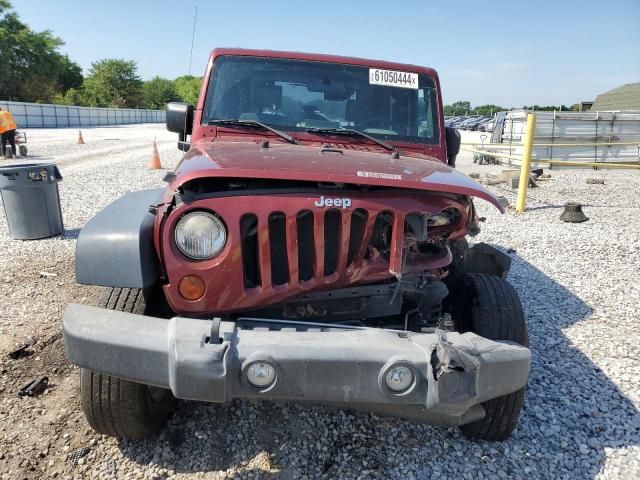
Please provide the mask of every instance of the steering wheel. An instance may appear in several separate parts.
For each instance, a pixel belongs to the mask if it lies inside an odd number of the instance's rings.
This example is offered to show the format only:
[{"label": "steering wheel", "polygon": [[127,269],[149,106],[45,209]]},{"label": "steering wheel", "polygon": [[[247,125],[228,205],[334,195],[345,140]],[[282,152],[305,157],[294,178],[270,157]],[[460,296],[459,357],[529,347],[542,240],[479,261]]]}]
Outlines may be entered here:
[{"label": "steering wheel", "polygon": [[365,130],[368,128],[377,128],[386,130],[390,130],[389,125],[385,120],[378,117],[370,117],[363,120],[358,121],[355,125],[357,130]]}]

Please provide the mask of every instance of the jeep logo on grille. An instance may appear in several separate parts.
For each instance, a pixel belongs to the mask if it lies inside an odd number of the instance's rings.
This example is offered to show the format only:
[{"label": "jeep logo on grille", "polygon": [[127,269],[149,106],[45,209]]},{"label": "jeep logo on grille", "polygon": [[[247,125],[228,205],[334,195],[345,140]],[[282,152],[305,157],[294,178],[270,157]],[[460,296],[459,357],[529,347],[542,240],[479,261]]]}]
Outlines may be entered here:
[{"label": "jeep logo on grille", "polygon": [[352,203],[351,198],[326,198],[323,196],[321,196],[320,199],[313,203],[318,207],[340,207],[344,209],[351,207]]}]

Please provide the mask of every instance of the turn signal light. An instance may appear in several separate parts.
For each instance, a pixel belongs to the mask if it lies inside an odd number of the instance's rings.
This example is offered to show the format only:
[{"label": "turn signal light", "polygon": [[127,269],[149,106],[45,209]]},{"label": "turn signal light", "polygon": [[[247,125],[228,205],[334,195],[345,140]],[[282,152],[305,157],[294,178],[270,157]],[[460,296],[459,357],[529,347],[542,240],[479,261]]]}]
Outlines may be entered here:
[{"label": "turn signal light", "polygon": [[205,291],[205,284],[203,280],[199,277],[195,275],[188,275],[183,277],[179,284],[179,292],[181,296],[187,300],[194,301],[200,299],[204,295]]}]

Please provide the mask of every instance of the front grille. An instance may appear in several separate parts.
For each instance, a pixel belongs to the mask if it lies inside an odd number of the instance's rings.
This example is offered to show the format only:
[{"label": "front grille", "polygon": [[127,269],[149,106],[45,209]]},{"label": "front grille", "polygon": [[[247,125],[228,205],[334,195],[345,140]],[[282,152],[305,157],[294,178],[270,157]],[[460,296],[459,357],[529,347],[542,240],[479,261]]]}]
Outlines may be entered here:
[{"label": "front grille", "polygon": [[[468,203],[437,194],[378,190],[361,191],[328,189],[311,193],[306,191],[264,192],[263,196],[247,192],[241,195],[215,196],[177,205],[161,235],[162,245],[173,246],[176,221],[185,213],[195,209],[212,211],[224,219],[229,234],[223,252],[215,258],[198,262],[185,262],[181,256],[172,254],[173,248],[165,249],[163,255],[168,282],[164,286],[165,293],[176,314],[201,315],[205,312],[214,315],[236,312],[246,312],[280,304],[308,293],[325,292],[329,295],[335,290],[353,285],[379,284],[415,272],[433,271],[447,267],[451,261],[451,254],[445,243],[438,240],[443,227],[431,228],[429,234],[433,236],[427,244],[417,245],[413,227],[405,220],[411,214],[432,214],[453,208],[458,211],[457,224],[451,226],[450,236],[457,238],[465,233],[470,209]],[[208,292],[199,301],[186,301],[179,293],[180,280],[188,273],[202,275]],[[333,199],[332,204],[327,207],[326,199]],[[339,198],[348,202],[334,202]]]},{"label": "front grille", "polygon": [[[294,215],[276,211],[269,214],[264,225],[260,225],[260,218],[251,212],[241,217],[240,224],[243,275],[245,288],[265,287],[307,282],[321,277],[333,279],[345,273],[347,269],[369,258],[369,245],[379,251],[385,261],[390,261],[387,253],[378,244],[389,241],[393,216],[389,212],[371,213],[364,209],[359,208],[352,211],[344,209],[334,209],[314,211],[302,210]],[[385,231],[377,232],[381,228]]]}]

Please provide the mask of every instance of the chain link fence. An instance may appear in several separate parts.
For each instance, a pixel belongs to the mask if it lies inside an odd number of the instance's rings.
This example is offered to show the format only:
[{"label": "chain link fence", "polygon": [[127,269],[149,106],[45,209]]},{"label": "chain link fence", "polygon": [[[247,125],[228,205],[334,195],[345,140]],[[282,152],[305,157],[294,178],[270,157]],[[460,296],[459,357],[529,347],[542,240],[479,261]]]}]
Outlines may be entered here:
[{"label": "chain link fence", "polygon": [[165,110],[105,108],[72,106],[4,101],[0,101],[0,108],[10,112],[19,128],[48,128],[101,126],[143,123],[165,123]]}]

